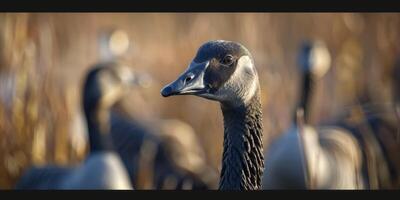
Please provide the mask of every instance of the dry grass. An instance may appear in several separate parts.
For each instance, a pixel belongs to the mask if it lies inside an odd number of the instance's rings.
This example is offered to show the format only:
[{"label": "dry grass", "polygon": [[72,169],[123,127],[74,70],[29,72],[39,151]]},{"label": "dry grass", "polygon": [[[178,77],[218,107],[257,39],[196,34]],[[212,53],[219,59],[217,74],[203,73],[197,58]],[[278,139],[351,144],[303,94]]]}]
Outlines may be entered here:
[{"label": "dry grass", "polygon": [[205,149],[208,160],[213,167],[219,168],[222,150],[222,124],[218,104],[194,97],[162,98],[159,93],[161,87],[175,78],[187,65],[200,45],[207,40],[216,39],[236,40],[242,43],[252,52],[259,70],[262,92],[266,146],[270,138],[285,130],[290,122],[292,109],[296,100],[298,76],[295,63],[298,45],[305,39],[320,39],[325,41],[332,54],[332,68],[317,89],[312,119],[316,123],[330,118],[343,111],[344,106],[353,103],[357,97],[364,92],[371,94],[375,102],[387,102],[390,98],[390,78],[391,68],[399,52],[400,28],[400,14],[353,14],[349,13],[323,14],[256,14],[250,13],[230,14],[160,14],[27,14],[19,13],[8,14],[2,13],[0,17],[0,179],[0,188],[11,188],[24,169],[33,163],[42,164],[52,162],[64,164],[77,162],[82,159],[85,153],[84,149],[72,148],[74,144],[69,139],[72,133],[85,134],[84,129],[75,129],[72,125],[79,109],[80,87],[85,70],[100,59],[97,43],[98,36],[101,31],[114,27],[122,28],[128,32],[133,45],[124,59],[137,70],[146,71],[154,76],[155,84],[145,90],[140,90],[127,100],[137,106],[131,109],[138,115],[150,118],[178,118],[192,125]]}]

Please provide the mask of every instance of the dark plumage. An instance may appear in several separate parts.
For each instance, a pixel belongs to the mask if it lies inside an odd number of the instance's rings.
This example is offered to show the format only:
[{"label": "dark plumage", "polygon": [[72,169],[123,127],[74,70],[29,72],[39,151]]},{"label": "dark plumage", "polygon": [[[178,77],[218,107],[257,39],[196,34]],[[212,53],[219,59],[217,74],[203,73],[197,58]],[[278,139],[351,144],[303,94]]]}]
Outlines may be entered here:
[{"label": "dark plumage", "polygon": [[392,155],[400,150],[399,140],[396,141],[396,130],[398,126],[392,111],[388,108],[369,105],[370,99],[365,95],[360,105],[356,105],[347,113],[333,120],[314,127],[309,125],[308,113],[314,85],[314,81],[325,73],[315,73],[314,68],[318,71],[318,66],[314,66],[315,63],[324,63],[318,61],[321,48],[320,43],[307,43],[303,46],[300,58],[300,66],[302,77],[302,94],[295,111],[304,110],[304,115],[296,116],[290,129],[271,144],[267,151],[266,168],[263,180],[264,189],[361,189],[398,188],[399,180],[400,159]]},{"label": "dark plumage", "polygon": [[263,179],[263,189],[307,189],[309,186],[309,176],[307,154],[308,152],[304,149],[307,142],[306,140],[310,140],[310,134],[302,133],[304,126],[309,123],[309,106],[311,102],[314,85],[314,82],[324,74],[329,68],[330,60],[329,53],[324,45],[319,42],[311,42],[307,41],[301,45],[298,57],[298,67],[301,77],[301,81],[299,85],[299,91],[301,91],[298,102],[293,113],[293,119],[292,124],[288,131],[279,136],[270,146],[266,153],[266,163],[268,163]]},{"label": "dark plumage", "polygon": [[86,77],[83,90],[83,101],[82,101],[88,128],[90,148],[89,154],[83,163],[74,167],[62,167],[51,165],[43,167],[33,167],[24,174],[16,186],[17,189],[132,189],[126,170],[119,157],[114,150],[109,133],[110,126],[109,121],[110,109],[129,89],[133,78],[128,69],[118,66],[112,63],[108,63],[103,65],[99,65],[92,68]]},{"label": "dark plumage", "polygon": [[224,146],[219,189],[224,190],[256,190],[261,188],[261,179],[264,167],[262,133],[262,116],[260,98],[260,89],[257,72],[252,58],[250,52],[242,45],[238,43],[229,41],[218,40],[208,42],[202,45],[188,68],[177,80],[166,86],[162,89],[161,94],[165,97],[173,95],[195,95],[212,100],[219,101],[224,118]]},{"label": "dark plumage", "polygon": [[261,186],[261,178],[263,174],[264,162],[263,158],[262,139],[262,120],[261,106],[258,97],[254,97],[249,105],[238,108],[231,108],[222,106],[222,110],[224,118],[224,147],[220,186],[221,189],[243,189],[250,190],[259,189]]},{"label": "dark plumage", "polygon": [[[91,152],[103,150],[99,148],[113,149],[117,152],[128,172],[131,184],[136,188],[142,189],[144,182],[146,182],[146,189],[163,189],[167,187],[171,189],[185,189],[189,181],[192,185],[192,189],[206,189],[210,187],[195,175],[181,169],[178,169],[173,160],[169,157],[165,142],[154,131],[160,131],[157,127],[156,122],[151,127],[134,118],[124,115],[124,112],[120,112],[116,109],[110,107],[108,115],[110,122],[106,128],[109,129],[110,137],[97,137],[99,134],[90,134],[91,128],[101,127],[100,124],[96,124],[90,120],[88,121],[90,148]],[[90,110],[97,109],[100,104],[91,103],[101,95],[100,91],[105,88],[111,87],[115,84],[115,80],[109,80],[106,85],[100,85],[94,80],[98,79],[98,74],[102,71],[110,70],[110,72],[116,71],[121,78],[130,79],[132,85],[137,85],[138,80],[141,78],[139,74],[135,73],[121,63],[111,62],[103,62],[93,69],[88,75],[84,94],[84,107],[87,119],[93,112]],[[109,99],[113,96],[107,96]],[[143,159],[148,161],[144,163]],[[120,106],[118,108],[124,108]]]},{"label": "dark plumage", "polygon": [[264,178],[264,189],[362,189],[364,186],[360,172],[362,163],[361,152],[361,148],[357,140],[349,130],[332,124],[325,126],[314,127],[310,125],[309,118],[309,113],[313,90],[315,86],[315,81],[323,76],[329,68],[330,62],[329,53],[323,43],[319,42],[305,42],[302,47],[300,53],[299,65],[301,74],[302,82],[300,89],[302,92],[298,104],[294,113],[294,119],[291,128],[274,142],[268,150],[267,161],[269,163]]},{"label": "dark plumage", "polygon": [[[151,163],[150,169],[144,169],[149,171],[151,177],[145,177],[146,181],[149,181],[152,189],[166,189],[164,184],[167,180],[172,178],[177,184],[168,187],[173,187],[173,189],[185,189],[185,182],[190,182],[193,184],[191,189],[207,189],[210,187],[196,176],[178,168],[172,159],[169,157],[165,142],[154,131],[160,131],[155,125],[151,128],[132,118],[128,118],[120,113],[114,112],[112,115],[112,119],[111,134],[114,146],[119,154],[128,170],[130,178],[134,187],[138,186],[139,175],[141,168],[141,160],[143,156],[148,157]],[[150,146],[150,149],[143,154],[142,151],[146,146]]]}]

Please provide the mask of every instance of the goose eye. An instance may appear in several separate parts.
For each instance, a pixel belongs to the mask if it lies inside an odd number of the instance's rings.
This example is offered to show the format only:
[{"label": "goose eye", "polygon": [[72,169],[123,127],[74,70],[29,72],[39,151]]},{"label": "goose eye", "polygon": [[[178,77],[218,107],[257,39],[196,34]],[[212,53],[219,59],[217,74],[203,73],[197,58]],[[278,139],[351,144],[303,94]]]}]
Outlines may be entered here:
[{"label": "goose eye", "polygon": [[223,64],[226,65],[231,65],[233,62],[233,56],[229,55],[227,55],[227,57],[226,55],[222,61]]}]

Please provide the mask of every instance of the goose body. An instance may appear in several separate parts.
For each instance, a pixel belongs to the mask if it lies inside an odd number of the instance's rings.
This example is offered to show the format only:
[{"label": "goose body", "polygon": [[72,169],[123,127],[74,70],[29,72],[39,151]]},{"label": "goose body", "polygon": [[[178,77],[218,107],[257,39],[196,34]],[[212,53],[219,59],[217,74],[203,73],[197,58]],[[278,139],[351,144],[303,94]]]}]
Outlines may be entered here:
[{"label": "goose body", "polygon": [[115,153],[96,153],[90,156],[80,166],[72,167],[62,167],[53,165],[41,167],[33,167],[23,176],[16,187],[18,189],[37,189],[41,190],[54,189],[66,190],[75,189],[121,189],[125,190],[132,189],[129,180],[126,178],[128,175],[123,167],[123,164]]},{"label": "goose body", "polygon": [[[317,59],[318,54],[326,54],[317,50],[325,47],[317,43],[312,44],[308,43],[302,52],[303,60],[302,64],[303,80],[302,88],[303,92],[297,108],[304,111],[304,115],[297,116],[289,130],[273,142],[267,151],[266,160],[267,165],[263,179],[263,189],[369,189],[390,188],[393,181],[398,175],[390,172],[391,160],[387,150],[396,149],[394,134],[396,128],[380,115],[374,115],[377,111],[368,112],[365,106],[356,106],[348,113],[333,121],[324,123],[319,126],[310,126],[308,120],[308,111],[314,82],[325,73],[315,73],[312,68],[316,67],[310,60]],[[391,143],[391,147],[384,144],[386,139],[386,144]],[[385,114],[390,116],[391,111]]]},{"label": "goose body", "polygon": [[321,41],[303,43],[299,56],[299,65],[302,76],[302,83],[300,89],[302,92],[294,115],[293,122],[290,129],[274,140],[266,153],[266,163],[268,163],[263,179],[263,189],[358,189],[363,188],[363,182],[360,176],[361,168],[361,156],[360,147],[355,137],[350,134],[350,132],[345,129],[337,127],[314,127],[309,125],[309,107],[311,103],[313,88],[315,87],[314,82],[321,78],[325,74],[329,68],[330,62],[330,57],[326,47]]},{"label": "goose body", "polygon": [[[312,95],[313,84],[316,79],[321,77],[329,68],[330,60],[329,53],[324,45],[318,42],[305,42],[301,47],[298,59],[299,67],[302,80],[300,87],[301,94],[293,116],[293,120],[289,129],[272,142],[266,153],[266,171],[263,178],[263,189],[308,189],[310,186],[310,167],[321,172],[320,174],[328,175],[331,173],[329,167],[331,161],[325,158],[326,153],[320,145],[319,136],[314,128],[308,125],[309,112],[309,106]],[[322,182],[326,182],[326,177],[321,177]],[[318,167],[313,163],[317,158]]]},{"label": "goose body", "polygon": [[[166,147],[166,143],[159,135],[160,129],[154,128],[158,125],[158,121],[150,122],[151,126],[147,126],[148,123],[144,123],[136,118],[122,114],[113,110],[110,117],[111,123],[110,132],[114,147],[128,171],[130,180],[134,187],[140,189],[184,189],[187,182],[193,182],[192,189],[203,189],[208,188],[198,177],[176,167],[174,161],[170,158]],[[132,48],[129,36],[125,30],[112,28],[101,30],[98,41],[100,59],[104,62],[108,62],[111,60],[120,60],[129,54],[128,50]],[[135,76],[136,81],[138,85],[145,85],[149,82],[149,77],[141,75]]]},{"label": "goose body", "polygon": [[128,173],[119,156],[113,149],[113,145],[109,136],[109,109],[115,103],[127,92],[130,86],[132,77],[130,76],[129,69],[120,66],[116,66],[113,62],[93,67],[86,77],[83,93],[83,105],[85,113],[89,135],[90,152],[85,160],[77,166],[67,167],[63,167],[52,165],[40,167],[34,167],[26,172],[16,186],[16,189],[133,189],[128,177]]},{"label": "goose body", "polygon": [[[128,171],[130,179],[134,187],[142,187],[146,189],[185,189],[185,183],[189,182],[192,184],[190,189],[206,189],[210,187],[207,184],[199,178],[193,174],[191,174],[182,169],[178,168],[176,163],[170,158],[166,142],[155,131],[162,131],[155,125],[151,128],[134,119],[126,117],[119,113],[112,113],[111,122],[111,135],[115,148],[122,160]],[[147,177],[141,178],[137,175],[146,173]],[[147,172],[143,173],[143,169]],[[171,183],[167,183],[169,179]]]},{"label": "goose body", "polygon": [[263,189],[360,189],[364,188],[364,183],[361,176],[362,158],[361,148],[356,139],[351,133],[345,129],[338,127],[325,127],[316,129],[315,127],[305,125],[300,131],[297,127],[293,127],[286,133],[273,142],[268,150],[266,157],[266,163],[269,163],[265,170],[265,174],[263,178]]},{"label": "goose body", "polygon": [[200,47],[195,57],[192,61],[187,69],[173,82],[164,87],[160,93],[165,97],[175,95],[194,95],[219,102],[224,119],[224,143],[222,163],[222,167],[220,177],[219,189],[224,190],[254,190],[261,189],[261,178],[263,174],[264,167],[262,134],[263,134],[261,105],[260,100],[260,89],[257,72],[250,52],[242,45],[235,42],[220,40],[216,40],[207,42]]}]

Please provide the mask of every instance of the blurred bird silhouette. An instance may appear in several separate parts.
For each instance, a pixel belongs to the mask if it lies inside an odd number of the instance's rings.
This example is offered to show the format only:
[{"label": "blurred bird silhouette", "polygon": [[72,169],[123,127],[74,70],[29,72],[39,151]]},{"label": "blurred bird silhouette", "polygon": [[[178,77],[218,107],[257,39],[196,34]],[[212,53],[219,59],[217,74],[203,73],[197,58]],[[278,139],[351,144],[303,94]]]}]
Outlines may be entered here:
[{"label": "blurred bird silhouette", "polygon": [[77,166],[63,167],[51,165],[40,167],[34,167],[28,170],[22,177],[15,187],[18,189],[132,189],[126,169],[117,153],[115,152],[110,135],[110,109],[119,100],[130,91],[134,81],[134,77],[131,73],[128,68],[112,63],[95,65],[87,74],[82,95],[84,100],[82,100],[88,131],[90,150],[84,162]]},{"label": "blurred bird silhouette", "polygon": [[[392,150],[399,150],[399,143],[395,143],[396,123],[393,117],[389,120],[387,116],[393,115],[393,110],[368,106],[368,95],[364,96],[361,102],[342,115],[330,121],[322,123],[318,126],[311,126],[308,120],[308,107],[313,105],[310,101],[313,87],[317,86],[315,82],[322,74],[314,73],[312,69],[318,67],[312,59],[320,59],[316,56],[326,57],[319,49],[326,48],[319,43],[307,43],[302,47],[301,58],[305,56],[305,62],[300,59],[300,66],[302,70],[307,69],[303,73],[302,95],[299,104],[296,109],[294,122],[290,130],[272,143],[271,147],[267,150],[266,169],[264,176],[264,189],[366,189],[393,188],[398,181],[395,166],[399,170],[398,158],[387,153],[388,148]],[[397,166],[393,165],[391,161],[397,161]]]},{"label": "blurred bird silhouette", "polygon": [[[188,145],[186,144],[191,141],[183,139],[194,135],[188,125],[176,120],[163,120],[154,118],[147,121],[140,119],[142,114],[132,113],[128,107],[136,106],[130,103],[128,104],[118,104],[113,111],[111,115],[111,135],[116,149],[128,170],[131,182],[135,188],[142,189],[208,189],[213,187],[216,177],[213,177],[211,171],[206,175],[200,173],[203,168],[207,167],[203,153],[197,141]],[[122,58],[129,48],[131,43],[127,33],[120,29],[111,29],[101,33],[99,39],[101,60],[123,60]],[[141,88],[148,88],[152,83],[153,79],[149,74],[136,72],[135,75],[135,84]],[[183,160],[193,157],[190,161],[195,160],[195,163],[184,163]],[[182,148],[177,148],[180,143]],[[137,94],[134,98],[140,98]],[[197,152],[192,151],[197,148]]]},{"label": "blurred bird silhouette", "polygon": [[264,176],[264,189],[355,189],[362,188],[363,184],[360,180],[359,173],[361,165],[360,155],[358,143],[349,133],[344,130],[327,127],[314,127],[309,124],[309,107],[312,106],[312,93],[318,79],[321,79],[330,67],[330,56],[326,46],[322,41],[306,41],[301,47],[298,61],[302,77],[302,83],[300,88],[301,94],[299,101],[294,113],[293,123],[288,132],[282,135],[275,141],[271,145],[267,151],[266,168],[266,172]]}]

